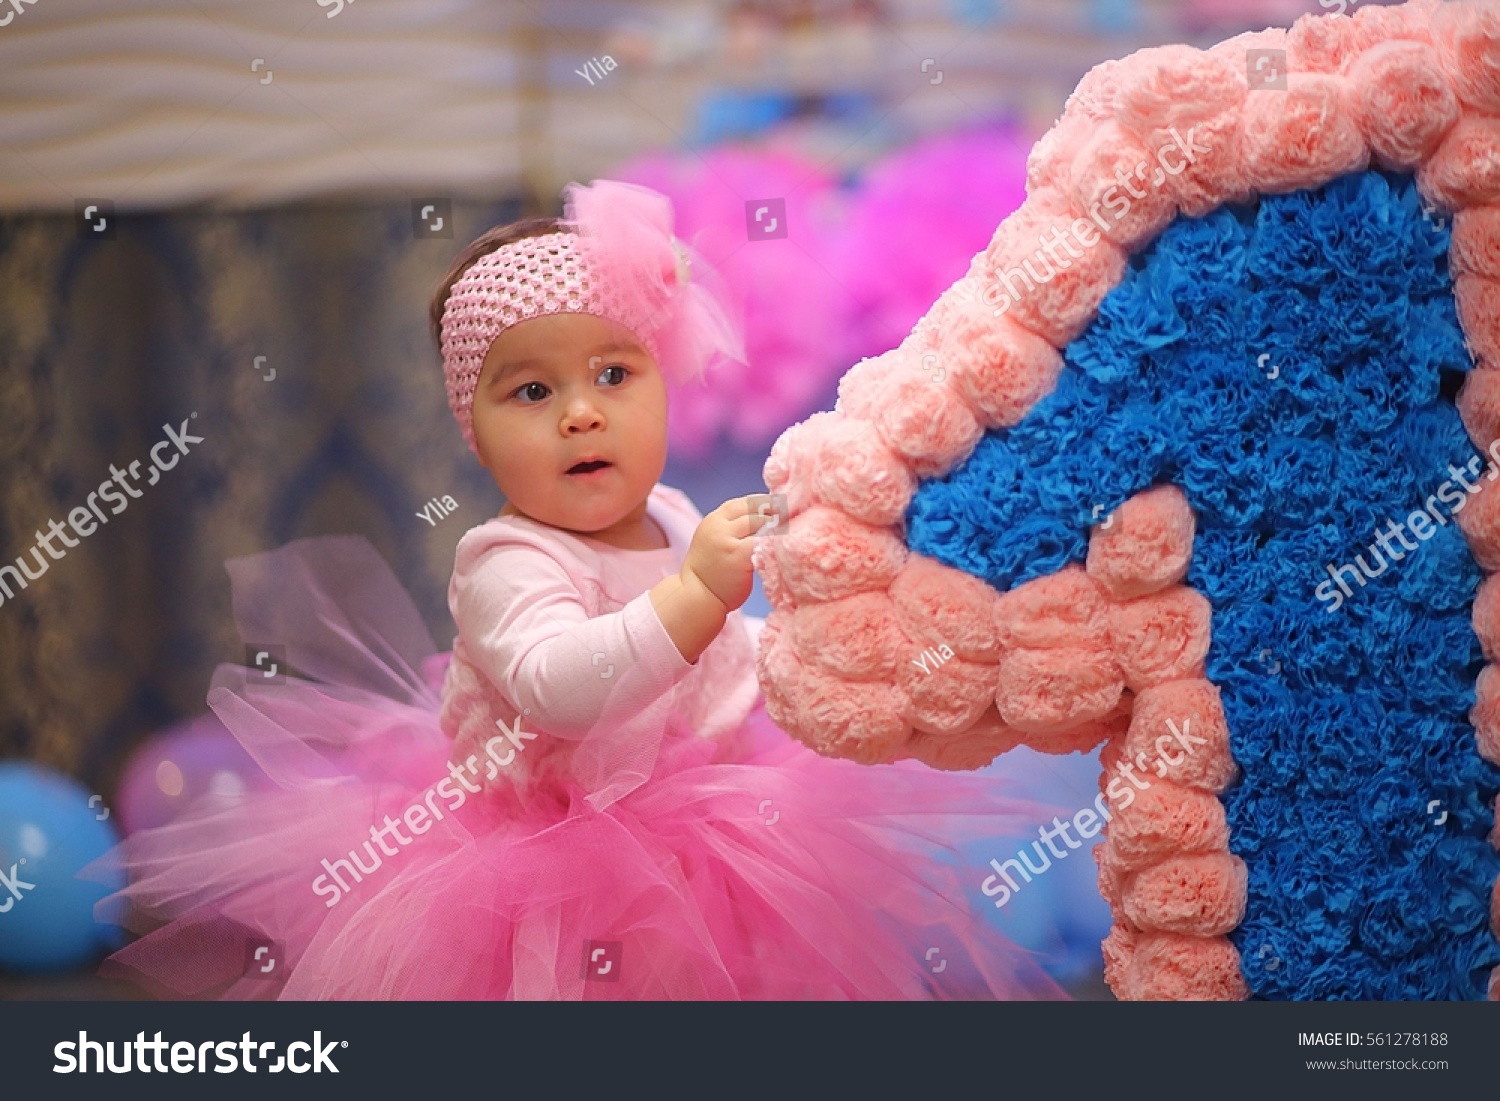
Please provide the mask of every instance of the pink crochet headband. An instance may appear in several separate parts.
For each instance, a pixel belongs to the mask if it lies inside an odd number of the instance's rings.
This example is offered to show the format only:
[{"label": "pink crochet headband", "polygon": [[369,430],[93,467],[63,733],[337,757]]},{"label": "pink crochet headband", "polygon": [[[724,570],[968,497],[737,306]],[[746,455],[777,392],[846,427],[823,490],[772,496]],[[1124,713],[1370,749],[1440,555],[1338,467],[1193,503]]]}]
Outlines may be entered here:
[{"label": "pink crochet headband", "polygon": [[524,321],[554,313],[583,313],[615,321],[636,334],[671,382],[682,383],[700,376],[715,356],[745,362],[741,329],[726,305],[726,297],[691,248],[673,236],[670,200],[646,187],[596,179],[592,188],[570,183],[564,190],[566,231],[515,241],[479,258],[453,286],[445,305],[441,327],[441,346],[449,404],[470,449],[477,454],[472,423],[474,393],[490,346],[503,331]]}]

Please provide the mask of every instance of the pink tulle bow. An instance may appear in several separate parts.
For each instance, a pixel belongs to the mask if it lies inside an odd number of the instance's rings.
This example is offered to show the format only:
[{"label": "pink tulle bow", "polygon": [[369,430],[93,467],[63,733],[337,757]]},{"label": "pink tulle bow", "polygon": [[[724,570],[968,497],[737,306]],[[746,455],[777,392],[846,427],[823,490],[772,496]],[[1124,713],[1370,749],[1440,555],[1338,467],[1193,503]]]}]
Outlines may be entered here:
[{"label": "pink tulle bow", "polygon": [[742,322],[735,314],[721,283],[693,247],[672,235],[673,213],[670,201],[658,192],[633,184],[601,179],[588,186],[571,183],[564,188],[565,220],[573,225],[587,252],[592,270],[629,304],[629,316],[648,318],[649,332],[637,334],[655,345],[661,368],[677,384],[698,378],[718,358],[746,363]]}]

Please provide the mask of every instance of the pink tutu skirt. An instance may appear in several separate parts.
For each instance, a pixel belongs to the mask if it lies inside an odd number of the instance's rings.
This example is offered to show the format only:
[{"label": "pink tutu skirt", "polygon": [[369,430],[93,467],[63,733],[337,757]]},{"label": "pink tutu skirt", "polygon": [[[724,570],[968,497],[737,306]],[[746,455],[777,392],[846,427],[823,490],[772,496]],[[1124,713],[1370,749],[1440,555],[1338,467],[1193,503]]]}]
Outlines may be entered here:
[{"label": "pink tutu skirt", "polygon": [[99,904],[99,915],[144,935],[105,961],[100,973],[133,981],[162,997],[252,999],[770,999],[1061,998],[1062,992],[1033,959],[984,922],[980,871],[952,864],[965,841],[1029,831],[1044,811],[1009,797],[992,777],[934,772],[912,762],[874,768],[819,757],[777,729],[759,708],[725,744],[687,736],[665,739],[649,781],[601,811],[565,781],[525,807],[467,790],[449,770],[450,741],[439,726],[439,693],[448,654],[437,652],[410,598],[364,539],[332,536],[229,562],[237,621],[248,645],[272,647],[299,675],[219,667],[207,702],[269,777],[268,790],[209,795],[169,826],[136,832],[97,864],[124,868],[130,886]]}]

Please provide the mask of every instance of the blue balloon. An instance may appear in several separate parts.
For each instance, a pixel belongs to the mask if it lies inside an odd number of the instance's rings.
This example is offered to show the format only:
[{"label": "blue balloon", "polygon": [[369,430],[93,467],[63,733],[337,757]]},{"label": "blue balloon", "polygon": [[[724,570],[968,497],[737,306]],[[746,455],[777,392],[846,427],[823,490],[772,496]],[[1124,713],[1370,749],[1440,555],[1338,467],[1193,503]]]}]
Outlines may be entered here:
[{"label": "blue balloon", "polygon": [[0,967],[22,973],[66,971],[88,964],[105,950],[119,947],[125,940],[120,927],[95,920],[94,903],[126,884],[122,870],[101,876],[103,883],[76,878],[80,869],[115,846],[120,840],[102,800],[68,778],[32,763],[0,762]]}]

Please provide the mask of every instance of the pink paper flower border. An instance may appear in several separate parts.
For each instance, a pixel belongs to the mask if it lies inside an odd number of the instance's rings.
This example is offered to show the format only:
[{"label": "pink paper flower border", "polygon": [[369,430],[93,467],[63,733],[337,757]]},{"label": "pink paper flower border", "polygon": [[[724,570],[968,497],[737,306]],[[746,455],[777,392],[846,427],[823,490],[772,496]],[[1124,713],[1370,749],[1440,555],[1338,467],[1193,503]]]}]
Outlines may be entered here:
[{"label": "pink paper flower border", "polygon": [[[1500,4],[1475,0],[1417,0],[1344,15],[1304,16],[1290,28],[1242,34],[1205,51],[1178,45],[1147,49],[1090,71],[1027,161],[1027,198],[897,349],[857,363],[841,380],[836,406],[786,430],[763,468],[767,488],[786,497],[788,523],[757,544],[754,557],[772,607],[756,660],[771,717],[818,752],[873,764],[913,758],[937,769],[978,769],[1017,744],[1056,754],[1102,748],[1103,792],[1119,761],[1179,759],[1112,820],[1095,855],[1114,923],[1104,947],[1107,980],[1121,999],[1235,999],[1249,996],[1229,933],[1244,916],[1245,867],[1230,851],[1220,793],[1236,776],[1218,689],[1203,676],[1210,629],[1208,600],[1182,583],[1192,548],[1194,517],[1179,489],[1158,486],[1134,497],[1092,531],[1086,563],[997,594],[986,582],[907,550],[900,523],[920,478],[941,476],[966,459],[986,430],[1015,424],[1057,384],[1064,346],[1083,332],[1124,273],[1128,256],[1152,242],[1178,215],[1201,216],[1225,203],[1313,187],[1371,166],[1412,172],[1435,217],[1454,216],[1450,257],[1461,323],[1477,365],[1457,402],[1468,432],[1481,449],[1500,437]],[[1483,756],[1500,764],[1500,580],[1486,576],[1473,615],[1487,661],[1471,715]],[[1500,488],[1488,482],[1459,519],[1485,573],[1500,570]],[[1093,234],[1090,247],[1044,274],[1040,242]],[[1190,754],[1157,746],[1168,719],[1205,741]],[[1491,908],[1500,937],[1500,881]],[[1500,998],[1500,968],[1489,993]]]}]

